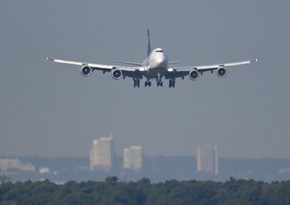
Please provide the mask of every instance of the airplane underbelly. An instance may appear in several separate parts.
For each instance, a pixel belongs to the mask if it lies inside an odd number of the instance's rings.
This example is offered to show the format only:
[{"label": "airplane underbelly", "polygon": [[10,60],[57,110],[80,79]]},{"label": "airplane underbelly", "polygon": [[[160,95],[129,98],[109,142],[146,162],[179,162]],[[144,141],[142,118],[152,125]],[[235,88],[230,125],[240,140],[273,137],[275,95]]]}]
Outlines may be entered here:
[{"label": "airplane underbelly", "polygon": [[164,73],[168,70],[162,67],[157,67],[155,68],[150,68],[148,71],[148,75],[149,73],[150,77],[154,78],[158,78],[159,76],[163,76],[164,74]]}]

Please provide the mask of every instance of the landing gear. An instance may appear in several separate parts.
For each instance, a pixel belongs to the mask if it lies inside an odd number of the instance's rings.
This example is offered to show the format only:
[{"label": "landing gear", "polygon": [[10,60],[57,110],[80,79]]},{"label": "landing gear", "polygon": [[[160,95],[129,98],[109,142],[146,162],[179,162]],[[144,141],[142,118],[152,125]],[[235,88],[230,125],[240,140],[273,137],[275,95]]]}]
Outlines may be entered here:
[{"label": "landing gear", "polygon": [[152,81],[148,80],[146,81],[145,82],[145,87],[148,87],[146,86],[151,87],[151,82]]},{"label": "landing gear", "polygon": [[160,87],[158,86],[163,87],[162,76],[159,74],[157,74],[157,87]]},{"label": "landing gear", "polygon": [[136,87],[140,87],[140,80],[139,79],[135,79],[134,77],[133,81],[134,85],[133,84],[134,89]]},{"label": "landing gear", "polygon": [[169,82],[169,88],[172,88],[170,87],[174,88],[175,86],[175,79],[170,79]]},{"label": "landing gear", "polygon": [[158,86],[163,87],[163,82],[160,80],[158,80],[157,83],[157,87],[160,87]]}]

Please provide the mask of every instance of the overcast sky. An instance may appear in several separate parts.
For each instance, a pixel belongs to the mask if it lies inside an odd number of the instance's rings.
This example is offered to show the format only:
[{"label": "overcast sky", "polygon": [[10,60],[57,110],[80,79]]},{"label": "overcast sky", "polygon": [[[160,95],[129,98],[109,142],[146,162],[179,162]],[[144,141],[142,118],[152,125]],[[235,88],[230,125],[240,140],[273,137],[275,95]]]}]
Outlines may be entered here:
[{"label": "overcast sky", "polygon": [[[227,0],[211,1],[175,0],[157,1],[109,0],[99,1],[91,0],[33,1],[29,0],[23,1],[10,0],[0,2],[0,122],[0,155],[59,156],[88,156],[92,139],[113,133],[114,146],[119,156],[124,148],[133,145],[142,145],[146,155],[195,155],[196,146],[209,142],[218,145],[220,155],[224,157],[257,157],[290,158],[290,25],[290,0],[277,0],[235,1]],[[133,88],[133,82],[130,78],[114,81],[109,73],[94,72],[89,78],[81,76],[79,66],[55,64],[45,60],[46,56],[97,63],[112,64],[114,60],[124,60],[141,62],[146,56],[146,29],[150,27],[152,47],[161,47],[168,53],[170,61],[182,61],[182,66],[191,65],[202,65],[260,58],[260,62],[228,70],[227,78],[222,79],[211,73],[206,73],[197,81],[192,81],[187,77],[183,80],[176,80],[176,89],[168,89],[168,81],[163,88],[157,87],[155,82],[151,88],[145,88],[143,81],[139,89]]]}]

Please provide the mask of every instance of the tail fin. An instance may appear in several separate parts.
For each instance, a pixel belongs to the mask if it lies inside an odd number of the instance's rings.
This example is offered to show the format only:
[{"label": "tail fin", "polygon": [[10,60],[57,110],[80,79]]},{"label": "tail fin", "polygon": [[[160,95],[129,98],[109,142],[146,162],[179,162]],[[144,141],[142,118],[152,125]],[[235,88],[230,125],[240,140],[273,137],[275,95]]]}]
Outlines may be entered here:
[{"label": "tail fin", "polygon": [[147,42],[148,40],[147,44],[148,42],[147,52],[147,56],[149,56],[151,52],[151,48],[150,35],[150,31],[148,28],[147,33]]}]

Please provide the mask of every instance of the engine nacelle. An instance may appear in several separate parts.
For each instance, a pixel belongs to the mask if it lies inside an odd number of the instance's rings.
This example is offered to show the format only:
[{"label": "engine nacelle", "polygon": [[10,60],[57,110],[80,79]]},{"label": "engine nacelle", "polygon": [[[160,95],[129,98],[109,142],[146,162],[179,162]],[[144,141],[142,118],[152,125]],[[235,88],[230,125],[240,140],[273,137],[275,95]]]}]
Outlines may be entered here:
[{"label": "engine nacelle", "polygon": [[225,68],[221,67],[222,68],[218,68],[217,72],[217,76],[220,77],[225,77],[227,74],[227,72]]},{"label": "engine nacelle", "polygon": [[120,69],[116,68],[111,71],[111,76],[114,78],[112,79],[119,80],[122,76],[122,71]]},{"label": "engine nacelle", "polygon": [[81,74],[84,76],[88,77],[92,72],[93,71],[92,68],[86,65],[82,67],[81,70]]},{"label": "engine nacelle", "polygon": [[200,76],[198,71],[194,69],[189,72],[189,77],[190,79],[195,81],[196,80],[200,77],[198,76]]}]

